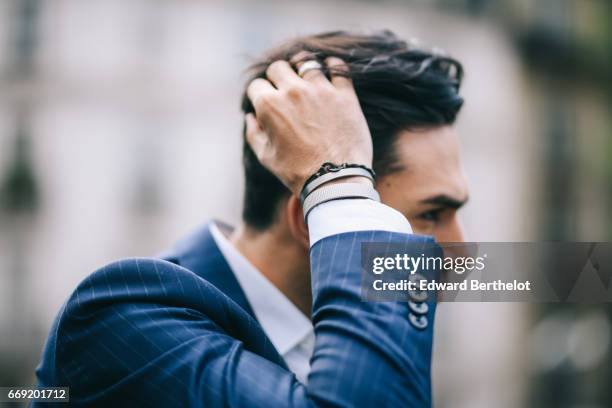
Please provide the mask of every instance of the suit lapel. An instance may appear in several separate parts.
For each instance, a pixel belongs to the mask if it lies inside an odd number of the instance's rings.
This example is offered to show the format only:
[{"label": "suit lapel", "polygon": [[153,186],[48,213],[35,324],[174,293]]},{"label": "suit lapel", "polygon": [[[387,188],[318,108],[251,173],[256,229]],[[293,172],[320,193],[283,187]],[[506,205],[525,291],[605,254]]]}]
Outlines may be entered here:
[{"label": "suit lapel", "polygon": [[202,227],[190,235],[179,242],[178,244],[170,253],[164,254],[161,257],[176,263],[192,271],[212,284],[229,297],[248,313],[256,320],[254,313],[246,297],[228,263],[218,247],[210,231],[210,221]]},{"label": "suit lapel", "polygon": [[[242,289],[228,263],[218,247],[210,230],[210,222],[179,242],[175,248],[168,252],[158,256],[190,270],[209,282],[240,306],[255,322],[259,323]],[[259,324],[254,338],[250,339],[256,345],[262,356],[274,362],[282,367],[287,368],[285,361],[275,348]],[[217,222],[218,227],[224,226]]]}]

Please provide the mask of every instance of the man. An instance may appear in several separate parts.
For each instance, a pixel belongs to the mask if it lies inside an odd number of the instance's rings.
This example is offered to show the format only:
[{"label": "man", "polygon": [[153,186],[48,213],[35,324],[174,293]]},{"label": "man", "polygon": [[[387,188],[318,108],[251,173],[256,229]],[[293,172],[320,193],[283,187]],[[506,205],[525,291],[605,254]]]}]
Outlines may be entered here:
[{"label": "man", "polygon": [[[334,32],[295,40],[274,51],[256,65],[244,97],[245,125],[244,159],[246,186],[243,221],[235,230],[216,222],[205,226],[160,259],[130,259],[111,264],[89,276],[70,297],[54,323],[37,372],[41,386],[71,386],[71,402],[78,405],[213,406],[431,406],[430,367],[435,296],[430,296],[415,307],[414,302],[365,302],[360,299],[360,243],[367,242],[429,243],[432,239],[412,233],[432,235],[439,241],[460,241],[463,237],[455,212],[467,199],[467,188],[459,163],[456,135],[451,126],[463,100],[457,95],[462,67],[455,60],[411,47],[388,31],[368,36]],[[316,203],[306,215],[299,196],[302,188],[326,162],[376,170],[379,203],[369,177],[355,176],[336,179],[313,191],[364,191]]]}]

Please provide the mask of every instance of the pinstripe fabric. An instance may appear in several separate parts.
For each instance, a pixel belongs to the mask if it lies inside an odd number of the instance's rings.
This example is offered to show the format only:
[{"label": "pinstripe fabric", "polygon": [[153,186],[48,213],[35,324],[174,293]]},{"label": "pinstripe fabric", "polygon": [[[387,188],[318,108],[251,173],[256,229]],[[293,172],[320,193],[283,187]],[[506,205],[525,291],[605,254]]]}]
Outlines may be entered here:
[{"label": "pinstripe fabric", "polygon": [[[228,294],[241,298],[229,277],[222,292],[216,284],[215,269],[224,269],[227,265],[203,263],[208,269],[188,269],[182,259],[197,247],[193,247],[168,261],[159,259],[128,259],[111,264],[95,272],[79,285],[61,310],[51,330],[37,374],[40,386],[71,386],[71,404],[96,406],[223,407],[392,406],[426,407],[431,405],[430,369],[433,323],[424,331],[415,330],[408,322],[408,306],[404,303],[384,303],[362,302],[360,297],[361,269],[360,244],[365,241],[402,242],[409,240],[432,242],[429,238],[386,232],[354,232],[328,237],[315,244],[311,250],[313,297],[313,318],[316,340],[308,386],[301,385],[287,368],[247,306],[232,299]],[[429,320],[433,322],[434,300],[430,300]],[[196,256],[213,258],[217,255],[209,251]]]}]

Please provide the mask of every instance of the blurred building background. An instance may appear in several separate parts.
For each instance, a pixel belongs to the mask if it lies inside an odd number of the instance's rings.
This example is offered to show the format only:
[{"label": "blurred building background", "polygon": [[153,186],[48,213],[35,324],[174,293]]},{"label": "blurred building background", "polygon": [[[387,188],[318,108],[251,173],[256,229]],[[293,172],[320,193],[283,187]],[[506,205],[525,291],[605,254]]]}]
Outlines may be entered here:
[{"label": "blurred building background", "polygon": [[[463,93],[468,101],[459,121],[465,167],[473,190],[463,216],[471,241],[529,241],[536,240],[609,241],[612,233],[612,4],[605,0],[556,0],[318,1],[95,0],[3,0],[0,11],[0,386],[34,384],[34,369],[53,317],[77,283],[96,268],[118,257],[155,254],[208,218],[238,221],[242,197],[240,155],[242,121],[238,106],[243,83],[242,71],[251,57],[288,37],[333,29],[391,29],[405,38],[417,37],[425,44],[443,48],[463,62],[467,72]],[[443,304],[439,309],[434,367],[436,407],[612,407],[611,307],[603,305]]]}]

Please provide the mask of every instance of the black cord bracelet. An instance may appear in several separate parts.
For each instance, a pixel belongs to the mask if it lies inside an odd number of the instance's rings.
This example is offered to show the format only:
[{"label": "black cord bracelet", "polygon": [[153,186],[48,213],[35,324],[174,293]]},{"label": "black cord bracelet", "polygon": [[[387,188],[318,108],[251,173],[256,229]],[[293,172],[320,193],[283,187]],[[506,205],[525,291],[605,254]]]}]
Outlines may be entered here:
[{"label": "black cord bracelet", "polygon": [[359,164],[345,163],[339,165],[329,162],[324,162],[321,166],[317,171],[307,179],[302,188],[300,196],[304,197],[304,193],[308,185],[318,178],[326,174],[331,173],[337,172],[343,169],[352,168],[358,168],[362,169],[366,171],[372,176],[372,180],[376,180],[376,174],[374,170],[364,165]]}]

